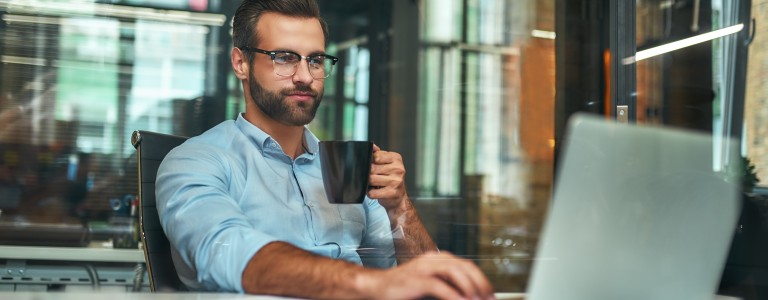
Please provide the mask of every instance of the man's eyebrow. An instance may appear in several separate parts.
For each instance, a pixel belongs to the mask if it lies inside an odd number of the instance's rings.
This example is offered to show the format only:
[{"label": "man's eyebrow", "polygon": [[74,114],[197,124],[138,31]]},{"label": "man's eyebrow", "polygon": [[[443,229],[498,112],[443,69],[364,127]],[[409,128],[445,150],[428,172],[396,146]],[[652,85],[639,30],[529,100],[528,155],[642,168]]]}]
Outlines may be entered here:
[{"label": "man's eyebrow", "polygon": [[[279,49],[272,50],[270,51],[277,52],[286,52],[295,53],[301,55],[299,52],[289,49],[281,48],[277,48]],[[325,55],[327,55],[327,53],[323,51],[319,50],[318,50],[311,52],[306,56]]]},{"label": "man's eyebrow", "polygon": [[289,49],[282,48],[278,48],[278,49],[271,50],[271,51],[276,52],[288,52],[295,53],[299,54],[297,52]]}]

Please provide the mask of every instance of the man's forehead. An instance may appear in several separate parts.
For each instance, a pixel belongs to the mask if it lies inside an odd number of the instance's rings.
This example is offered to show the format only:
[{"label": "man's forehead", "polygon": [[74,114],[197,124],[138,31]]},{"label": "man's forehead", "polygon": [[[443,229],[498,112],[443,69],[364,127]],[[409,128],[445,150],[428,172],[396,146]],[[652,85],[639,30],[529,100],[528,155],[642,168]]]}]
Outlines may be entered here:
[{"label": "man's forehead", "polygon": [[[310,51],[322,50],[324,47],[325,39],[320,21],[316,18],[294,17],[276,13],[269,12],[262,15],[257,24],[256,28],[259,38],[260,47],[288,47],[317,48]],[[290,49],[293,50],[308,50],[306,49]]]}]

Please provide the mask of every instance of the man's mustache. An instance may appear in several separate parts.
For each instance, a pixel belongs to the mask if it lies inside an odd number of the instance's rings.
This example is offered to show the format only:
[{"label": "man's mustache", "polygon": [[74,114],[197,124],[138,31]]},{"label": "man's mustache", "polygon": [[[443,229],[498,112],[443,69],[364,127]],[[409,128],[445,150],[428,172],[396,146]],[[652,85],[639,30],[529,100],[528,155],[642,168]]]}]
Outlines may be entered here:
[{"label": "man's mustache", "polygon": [[284,90],[280,93],[286,96],[287,96],[296,92],[299,92],[306,93],[313,97],[317,97],[317,93],[313,90],[312,90],[310,86],[302,85],[301,85],[289,90]]}]

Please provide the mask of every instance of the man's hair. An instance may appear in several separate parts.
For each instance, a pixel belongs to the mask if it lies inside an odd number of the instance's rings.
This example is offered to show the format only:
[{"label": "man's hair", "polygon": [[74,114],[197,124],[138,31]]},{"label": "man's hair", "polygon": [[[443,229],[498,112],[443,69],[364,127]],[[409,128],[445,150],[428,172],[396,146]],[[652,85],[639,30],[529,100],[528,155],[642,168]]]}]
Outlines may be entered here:
[{"label": "man's hair", "polygon": [[[233,24],[233,47],[255,47],[258,43],[260,38],[256,29],[257,24],[263,13],[272,12],[291,17],[312,18],[318,19],[323,30],[324,38],[327,44],[328,38],[328,31],[326,22],[320,16],[320,11],[316,0],[243,0],[237,10],[234,17]],[[246,51],[246,56],[250,60],[253,54]]]}]

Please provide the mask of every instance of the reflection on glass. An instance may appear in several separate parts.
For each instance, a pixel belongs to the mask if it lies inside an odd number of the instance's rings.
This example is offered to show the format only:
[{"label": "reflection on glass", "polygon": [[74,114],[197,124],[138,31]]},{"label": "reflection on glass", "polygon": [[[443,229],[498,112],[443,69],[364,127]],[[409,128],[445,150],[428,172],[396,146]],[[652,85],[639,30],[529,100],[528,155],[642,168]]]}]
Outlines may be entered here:
[{"label": "reflection on glass", "polygon": [[[555,106],[555,0],[490,1],[436,0],[417,1],[418,5],[397,6],[385,19],[398,20],[408,12],[419,17],[408,32],[418,35],[418,42],[407,46],[408,61],[392,54],[404,35],[385,20],[374,20],[369,12],[374,2],[320,1],[327,16],[354,14],[354,18],[328,18],[332,31],[327,52],[342,59],[325,83],[325,96],[315,121],[308,126],[322,139],[367,140],[370,127],[395,127],[404,115],[414,115],[413,138],[390,132],[389,143],[414,144],[408,178],[415,183],[409,190],[439,247],[475,259],[502,291],[524,291],[530,260],[535,253],[542,218],[548,207],[553,174]],[[73,6],[74,1],[53,1],[44,9],[15,11],[3,6],[0,108],[0,224],[66,224],[71,244],[81,244],[79,231],[85,223],[104,239],[111,238],[120,219],[112,218],[126,213],[125,199],[136,194],[134,150],[127,139],[134,128],[189,136],[205,130],[211,120],[223,120],[243,111],[242,90],[228,66],[215,66],[228,59],[231,42],[220,26],[228,26],[210,14],[162,19],[161,9],[153,9],[149,19],[110,15],[57,15],[51,7]],[[722,135],[733,124],[734,84],[734,38],[726,37],[644,60],[637,63],[637,121],[690,128]],[[692,30],[693,1],[637,1],[637,44],[642,49],[736,24],[736,0],[702,1],[697,13],[699,30]],[[753,1],[752,13],[758,27],[749,49],[742,152],[754,164],[758,181],[755,193],[764,193],[768,169],[768,112],[764,99],[768,92],[766,55],[768,39],[764,1]],[[393,99],[395,80],[412,77],[416,91],[404,99]],[[125,3],[183,9],[192,2],[174,0],[157,3],[138,0]],[[381,101],[389,110],[384,122],[372,125],[367,116],[380,114]],[[223,112],[211,112],[212,103],[223,103]],[[383,40],[368,40],[374,30]]]},{"label": "reflection on glass", "polygon": [[[184,120],[198,118],[203,112],[186,109],[196,103],[193,99],[204,95],[206,63],[215,52],[209,50],[208,40],[213,27],[200,25],[87,15],[87,5],[75,16],[51,8],[37,11],[21,6],[2,7],[5,24],[1,35],[3,64],[0,70],[3,79],[0,97],[0,207],[3,211],[0,226],[12,226],[13,230],[2,229],[1,244],[84,246],[92,239],[116,241],[116,247],[136,247],[132,217],[135,212],[136,178],[135,152],[128,141],[129,133],[136,129],[182,134]],[[128,232],[127,241],[115,232]]]},{"label": "reflection on glass", "polygon": [[535,245],[544,209],[549,200],[553,155],[554,113],[554,42],[551,37],[531,37],[532,32],[554,31],[554,1],[425,1],[422,25],[420,95],[419,109],[417,186],[419,195],[430,197],[465,196],[459,206],[466,207],[466,211],[457,211],[456,221],[450,228],[452,235],[467,231],[468,246],[453,241],[444,246],[455,248],[459,254],[475,258],[494,283],[504,291],[523,291]]},{"label": "reflection on glass", "polygon": [[768,101],[765,100],[768,93],[768,63],[768,36],[759,33],[768,31],[768,11],[766,1],[752,1],[751,13],[756,25],[749,49],[747,68],[746,94],[744,112],[744,142],[745,154],[754,165],[755,169],[763,195],[768,194],[768,145]]}]

